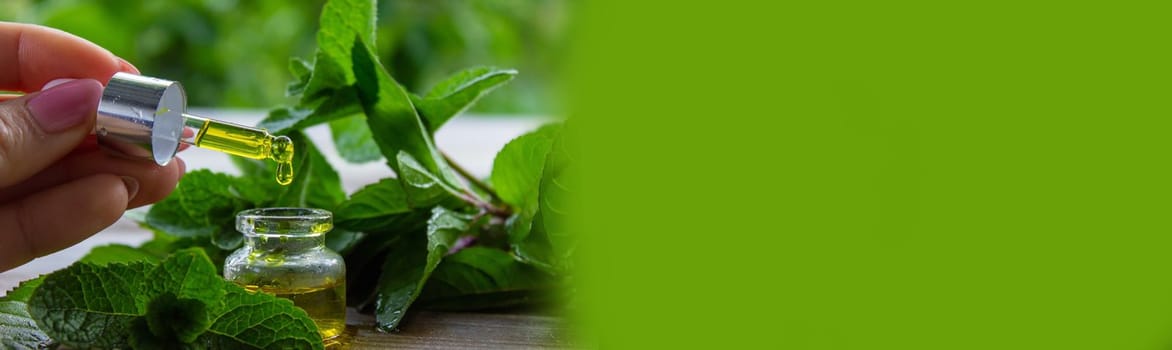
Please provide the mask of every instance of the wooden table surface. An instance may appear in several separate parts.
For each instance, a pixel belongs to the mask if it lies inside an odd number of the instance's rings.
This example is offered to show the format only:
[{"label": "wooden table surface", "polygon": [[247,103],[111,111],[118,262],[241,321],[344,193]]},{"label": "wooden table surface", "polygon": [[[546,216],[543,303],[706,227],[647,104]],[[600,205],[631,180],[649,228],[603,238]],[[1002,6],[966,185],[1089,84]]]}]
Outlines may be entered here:
[{"label": "wooden table surface", "polygon": [[[407,317],[398,333],[381,333],[374,330],[372,317],[351,312],[348,319],[347,341],[352,349],[394,348],[399,349],[484,349],[565,348],[569,346],[565,327],[559,318],[538,315],[429,312],[421,311]],[[484,176],[490,172],[493,158],[503,145],[513,138],[536,128],[544,120],[528,117],[466,116],[454,119],[436,134],[437,146],[476,175]],[[72,247],[37,259],[14,269],[0,273],[0,295],[5,294],[20,282],[65,267],[79,259],[95,246],[116,243],[137,245],[150,239],[151,233],[139,227],[129,218],[130,214],[99,233]],[[321,126],[309,129],[308,134],[337,169],[348,194],[393,173],[381,161],[364,164],[347,164],[337,156],[326,127]],[[238,174],[225,154],[200,149],[191,149],[180,154],[189,170],[202,169]],[[192,110],[194,113],[252,126],[263,117],[263,111]],[[132,212],[145,213],[146,208],[139,208]]]}]

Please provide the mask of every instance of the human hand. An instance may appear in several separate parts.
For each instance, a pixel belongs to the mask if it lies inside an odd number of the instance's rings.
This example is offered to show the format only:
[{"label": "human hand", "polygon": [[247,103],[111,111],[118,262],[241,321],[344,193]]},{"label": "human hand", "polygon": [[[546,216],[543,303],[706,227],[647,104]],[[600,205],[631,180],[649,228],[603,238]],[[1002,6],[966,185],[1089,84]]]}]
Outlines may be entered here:
[{"label": "human hand", "polygon": [[0,22],[0,91],[19,91],[27,94],[0,96],[0,246],[0,272],[20,265],[32,259],[70,246],[113,224],[128,209],[159,201],[172,191],[185,170],[182,160],[177,158],[167,166],[109,155],[98,148],[92,132],[104,83],[117,71],[139,74],[136,68],[102,48],[86,40],[58,30],[32,25]]}]

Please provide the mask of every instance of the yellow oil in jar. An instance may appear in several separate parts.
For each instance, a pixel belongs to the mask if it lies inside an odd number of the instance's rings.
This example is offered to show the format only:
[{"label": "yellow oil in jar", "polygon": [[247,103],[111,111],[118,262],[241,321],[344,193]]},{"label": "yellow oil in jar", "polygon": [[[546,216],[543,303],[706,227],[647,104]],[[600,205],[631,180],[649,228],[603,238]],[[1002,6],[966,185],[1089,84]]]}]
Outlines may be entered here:
[{"label": "yellow oil in jar", "polygon": [[345,296],[346,290],[344,280],[321,286],[309,288],[276,288],[269,286],[261,286],[249,285],[243,286],[250,291],[258,291],[291,300],[296,306],[304,309],[317,326],[324,341],[342,335],[345,329],[346,307]]},{"label": "yellow oil in jar", "polygon": [[282,185],[287,185],[292,182],[294,175],[292,165],[294,150],[292,140],[285,136],[272,136],[267,131],[215,120],[207,119],[200,128],[194,139],[195,146],[253,159],[272,159],[277,162],[276,181]]}]

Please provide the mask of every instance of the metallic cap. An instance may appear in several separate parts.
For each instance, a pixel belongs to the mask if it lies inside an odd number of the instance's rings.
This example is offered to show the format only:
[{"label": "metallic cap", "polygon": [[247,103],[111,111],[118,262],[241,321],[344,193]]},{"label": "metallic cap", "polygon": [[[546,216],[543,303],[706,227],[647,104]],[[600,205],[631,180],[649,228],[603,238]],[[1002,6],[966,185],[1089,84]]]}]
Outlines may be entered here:
[{"label": "metallic cap", "polygon": [[160,165],[166,165],[174,156],[178,149],[184,126],[182,114],[186,111],[186,97],[182,86],[177,82],[119,72],[114,75],[108,83],[99,104],[95,129],[100,144],[107,149],[132,157],[151,159]]}]

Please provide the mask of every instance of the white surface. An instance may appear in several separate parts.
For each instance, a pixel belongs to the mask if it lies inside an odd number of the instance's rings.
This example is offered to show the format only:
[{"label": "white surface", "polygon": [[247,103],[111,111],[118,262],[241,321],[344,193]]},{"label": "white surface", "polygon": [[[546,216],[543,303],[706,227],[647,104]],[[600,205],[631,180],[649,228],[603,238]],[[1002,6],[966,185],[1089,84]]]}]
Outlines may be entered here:
[{"label": "white surface", "polygon": [[[545,120],[538,118],[499,117],[487,116],[469,117],[465,116],[451,120],[436,135],[437,146],[472,173],[484,177],[490,172],[494,156],[509,140],[539,126]],[[137,245],[151,238],[150,232],[137,226],[133,220],[125,216],[121,220],[105,230],[72,247],[34,260],[17,268],[0,273],[0,295],[4,295],[20,282],[64,267],[79,259],[95,246],[116,243]],[[347,193],[351,193],[361,187],[393,174],[382,160],[363,164],[348,164],[338,157],[327,127],[320,126],[308,129],[309,135],[338,172]],[[186,162],[188,171],[206,169],[239,175],[226,154],[192,147],[179,155]],[[254,125],[265,116],[263,111],[225,111],[191,110],[196,114],[246,125]],[[143,207],[135,212],[146,212]]]}]

